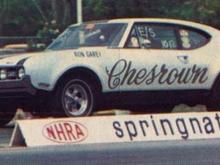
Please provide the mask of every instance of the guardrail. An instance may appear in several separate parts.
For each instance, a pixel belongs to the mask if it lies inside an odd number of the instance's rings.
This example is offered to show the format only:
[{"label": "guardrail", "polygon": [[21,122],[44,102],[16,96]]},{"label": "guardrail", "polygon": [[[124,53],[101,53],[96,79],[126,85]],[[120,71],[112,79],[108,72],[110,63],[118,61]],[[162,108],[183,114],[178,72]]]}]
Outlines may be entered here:
[{"label": "guardrail", "polygon": [[13,37],[9,36],[3,36],[5,37],[0,37],[0,47],[2,47],[8,44],[14,44],[25,43],[29,44],[40,43],[46,43],[50,42],[49,39],[49,38],[38,37],[32,36],[17,36]]}]

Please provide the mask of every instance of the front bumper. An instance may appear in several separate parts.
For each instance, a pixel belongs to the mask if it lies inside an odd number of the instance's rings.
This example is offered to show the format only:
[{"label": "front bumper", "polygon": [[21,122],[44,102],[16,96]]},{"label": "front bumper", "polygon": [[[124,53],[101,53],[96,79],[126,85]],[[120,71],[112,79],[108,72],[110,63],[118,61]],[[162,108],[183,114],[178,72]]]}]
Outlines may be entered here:
[{"label": "front bumper", "polygon": [[36,89],[32,86],[31,81],[29,76],[25,76],[22,80],[10,80],[0,81],[0,99],[5,98],[16,98],[33,97],[35,94],[36,96]]}]

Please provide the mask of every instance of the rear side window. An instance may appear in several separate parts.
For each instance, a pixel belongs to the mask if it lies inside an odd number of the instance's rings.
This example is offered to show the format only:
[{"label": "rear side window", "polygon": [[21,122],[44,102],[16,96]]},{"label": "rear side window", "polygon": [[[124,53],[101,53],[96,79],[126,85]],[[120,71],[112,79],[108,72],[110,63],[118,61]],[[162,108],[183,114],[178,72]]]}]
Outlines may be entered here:
[{"label": "rear side window", "polygon": [[[156,25],[140,24],[136,24],[138,25],[134,25],[134,26],[129,37],[129,39],[127,43],[127,47],[134,48],[141,47],[139,48],[158,49],[177,49],[178,47],[177,39],[175,29],[172,27]],[[133,38],[136,37],[136,40]],[[136,44],[131,44],[134,43]],[[138,46],[137,44],[138,42]]]},{"label": "rear side window", "polygon": [[182,50],[189,50],[199,48],[207,44],[210,40],[211,36],[207,33],[201,30],[183,25],[172,24],[164,23],[138,23],[133,26],[133,27],[128,38],[128,40],[125,46],[128,48],[138,48],[157,49],[161,49]]},{"label": "rear side window", "polygon": [[211,36],[205,33],[206,32],[199,31],[195,29],[189,29],[179,28],[179,31],[178,31],[180,39],[181,48],[185,50],[190,49],[195,49],[203,46],[207,44],[209,41],[211,37]]},{"label": "rear side window", "polygon": [[155,34],[151,37],[151,41],[153,43],[151,44],[153,48],[172,49],[177,49],[178,47],[177,40],[174,28],[170,27],[165,27],[161,26],[163,27],[152,26],[151,28],[154,33]]}]

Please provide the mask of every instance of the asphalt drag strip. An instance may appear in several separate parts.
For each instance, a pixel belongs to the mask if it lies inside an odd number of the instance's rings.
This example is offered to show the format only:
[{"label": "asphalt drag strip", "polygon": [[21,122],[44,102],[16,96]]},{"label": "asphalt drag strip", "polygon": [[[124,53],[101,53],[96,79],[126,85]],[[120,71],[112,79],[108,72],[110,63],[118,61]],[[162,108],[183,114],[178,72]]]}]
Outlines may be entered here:
[{"label": "asphalt drag strip", "polygon": [[0,128],[0,148],[3,148],[8,147],[10,140],[13,130],[13,127],[3,127],[5,128]]}]

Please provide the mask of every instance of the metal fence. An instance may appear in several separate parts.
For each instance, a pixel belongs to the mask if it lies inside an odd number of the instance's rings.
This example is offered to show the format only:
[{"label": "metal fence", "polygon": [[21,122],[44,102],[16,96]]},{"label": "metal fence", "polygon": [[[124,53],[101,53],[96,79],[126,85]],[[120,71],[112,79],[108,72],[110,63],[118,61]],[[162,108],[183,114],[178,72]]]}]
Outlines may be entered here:
[{"label": "metal fence", "polygon": [[31,47],[32,47],[38,43],[42,43],[46,45],[48,45],[50,43],[50,39],[48,38],[39,37],[31,36],[22,36],[16,37],[18,36],[13,37],[7,36],[3,36],[5,37],[0,37],[0,47],[4,47],[5,45],[12,44],[26,44]]}]

